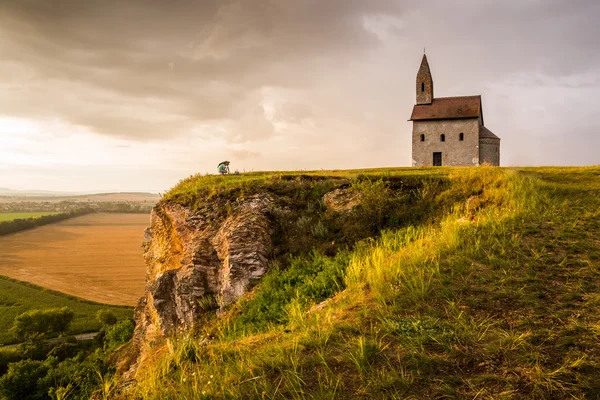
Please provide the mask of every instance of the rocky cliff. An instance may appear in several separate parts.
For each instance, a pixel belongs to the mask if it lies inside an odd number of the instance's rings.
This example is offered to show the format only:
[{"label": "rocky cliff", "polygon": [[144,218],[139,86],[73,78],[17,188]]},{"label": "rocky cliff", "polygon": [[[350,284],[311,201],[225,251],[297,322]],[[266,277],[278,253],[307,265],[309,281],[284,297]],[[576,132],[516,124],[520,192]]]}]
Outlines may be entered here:
[{"label": "rocky cliff", "polygon": [[[262,277],[267,270],[267,263],[272,246],[271,237],[273,230],[272,214],[276,206],[271,196],[265,193],[238,200],[226,207],[219,203],[220,199],[206,202],[202,208],[193,212],[188,208],[172,203],[160,203],[151,213],[151,226],[145,231],[144,256],[147,267],[147,284],[145,296],[141,299],[136,312],[136,340],[146,342],[181,331],[191,330],[198,316],[213,304],[220,308],[227,306],[243,295],[251,285]],[[225,208],[229,208],[229,212],[223,212]]]},{"label": "rocky cliff", "polygon": [[[221,312],[245,294],[263,277],[273,259],[289,259],[289,255],[307,253],[315,250],[332,254],[340,247],[346,247],[363,238],[372,235],[372,231],[382,227],[372,225],[375,218],[369,213],[355,212],[364,200],[368,203],[368,193],[361,189],[364,185],[353,188],[349,180],[332,177],[318,177],[275,178],[265,185],[258,186],[244,192],[234,189],[212,196],[197,196],[193,202],[169,198],[158,203],[152,211],[150,227],[146,229],[143,247],[147,270],[145,294],[136,308],[136,325],[131,356],[120,367],[121,371],[128,369],[130,377],[154,343],[166,337],[192,331],[202,315],[208,312]],[[386,199],[403,199],[402,194],[411,191],[401,185],[396,187],[395,196],[381,196]],[[388,222],[397,224],[399,213],[388,213],[395,217]]]}]

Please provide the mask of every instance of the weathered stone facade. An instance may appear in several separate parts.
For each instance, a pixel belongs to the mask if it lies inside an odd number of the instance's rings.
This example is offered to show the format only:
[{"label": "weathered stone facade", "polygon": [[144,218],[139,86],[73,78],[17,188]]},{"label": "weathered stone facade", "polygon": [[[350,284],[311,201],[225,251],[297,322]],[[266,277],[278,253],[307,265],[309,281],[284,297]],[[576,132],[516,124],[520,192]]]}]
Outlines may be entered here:
[{"label": "weathered stone facade", "polygon": [[485,163],[493,165],[500,165],[500,139],[484,126],[483,112],[481,96],[474,96],[433,98],[433,81],[427,59],[424,54],[416,79],[416,102],[410,119],[413,123],[412,142],[412,166],[473,166]]},{"label": "weathered stone facade", "polygon": [[479,141],[479,151],[480,163],[482,164],[499,165],[500,153],[500,142],[498,139],[488,138],[481,138]]},{"label": "weathered stone facade", "polygon": [[[468,166],[479,165],[479,124],[477,119],[465,119],[463,120],[419,121],[414,121],[413,126],[412,142],[413,150],[413,166],[433,166],[433,154],[441,151],[442,165],[457,166]],[[464,133],[462,142],[459,137],[460,133]],[[445,135],[445,141],[441,140],[441,134]],[[424,141],[420,141],[423,134]]]}]

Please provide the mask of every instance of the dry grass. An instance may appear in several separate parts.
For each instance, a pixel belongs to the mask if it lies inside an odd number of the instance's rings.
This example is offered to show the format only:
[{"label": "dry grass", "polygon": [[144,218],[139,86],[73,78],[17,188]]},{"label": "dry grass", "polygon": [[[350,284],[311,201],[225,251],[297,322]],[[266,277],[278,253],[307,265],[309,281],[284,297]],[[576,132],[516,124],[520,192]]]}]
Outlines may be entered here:
[{"label": "dry grass", "polygon": [[142,214],[91,214],[7,236],[0,237],[0,274],[47,288],[101,303],[124,305],[135,305],[143,293],[145,280],[145,267],[143,262],[141,246],[144,228],[149,225],[149,216]]}]

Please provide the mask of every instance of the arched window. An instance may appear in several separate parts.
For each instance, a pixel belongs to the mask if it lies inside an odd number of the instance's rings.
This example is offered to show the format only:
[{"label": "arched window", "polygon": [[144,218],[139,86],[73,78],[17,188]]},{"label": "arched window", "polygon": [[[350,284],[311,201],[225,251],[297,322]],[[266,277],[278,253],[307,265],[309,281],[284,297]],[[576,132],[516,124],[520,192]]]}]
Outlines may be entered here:
[{"label": "arched window", "polygon": [[423,82],[421,84],[421,91],[424,92],[425,88],[425,86]]},{"label": "arched window", "polygon": [[443,142],[445,142],[445,134],[441,134],[440,136],[440,140]]},{"label": "arched window", "polygon": [[425,136],[426,135],[422,134],[420,136],[420,141],[423,142],[425,141]]},{"label": "arched window", "polygon": [[464,139],[464,133],[460,132],[462,133],[459,133],[459,141],[463,141]]}]

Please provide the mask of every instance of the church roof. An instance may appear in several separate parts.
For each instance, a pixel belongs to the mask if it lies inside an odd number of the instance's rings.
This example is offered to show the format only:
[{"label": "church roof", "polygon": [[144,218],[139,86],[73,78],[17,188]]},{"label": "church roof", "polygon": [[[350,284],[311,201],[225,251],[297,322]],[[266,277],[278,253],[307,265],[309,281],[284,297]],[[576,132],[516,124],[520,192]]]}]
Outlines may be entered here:
[{"label": "church roof", "polygon": [[493,133],[487,128],[484,126],[480,126],[479,131],[479,138],[489,138],[496,139],[500,140],[500,138]]},{"label": "church roof", "polygon": [[433,99],[431,104],[422,104],[414,106],[410,120],[429,120],[452,119],[478,118],[482,115],[481,98],[480,94],[473,96],[447,97]]}]

